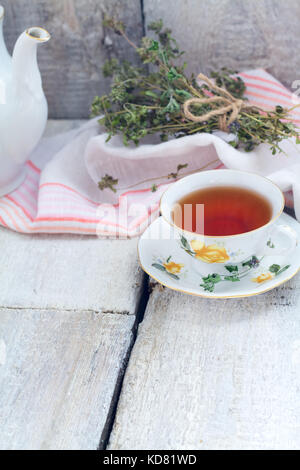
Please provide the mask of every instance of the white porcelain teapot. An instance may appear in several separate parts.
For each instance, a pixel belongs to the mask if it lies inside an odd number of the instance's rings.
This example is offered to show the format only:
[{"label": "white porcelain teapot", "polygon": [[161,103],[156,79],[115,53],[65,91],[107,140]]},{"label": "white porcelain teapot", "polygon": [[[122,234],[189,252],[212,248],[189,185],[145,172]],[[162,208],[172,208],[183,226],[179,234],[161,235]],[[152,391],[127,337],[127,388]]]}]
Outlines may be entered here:
[{"label": "white porcelain teapot", "polygon": [[37,46],[50,40],[50,34],[41,27],[33,27],[28,29],[20,35],[15,45],[12,58],[5,47],[3,35],[3,26],[4,8],[0,5],[0,196],[7,194],[17,188],[22,182],[26,175],[26,168],[25,163],[44,132],[47,120],[48,110],[47,102],[43,91],[41,77],[37,63]]}]

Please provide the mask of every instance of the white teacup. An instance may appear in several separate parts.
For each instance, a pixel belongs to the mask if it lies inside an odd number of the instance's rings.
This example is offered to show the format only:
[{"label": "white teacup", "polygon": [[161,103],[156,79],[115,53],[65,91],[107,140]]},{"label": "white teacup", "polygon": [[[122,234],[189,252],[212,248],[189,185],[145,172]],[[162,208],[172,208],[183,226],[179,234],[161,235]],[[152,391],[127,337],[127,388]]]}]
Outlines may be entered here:
[{"label": "white teacup", "polygon": [[[284,196],[280,189],[270,180],[257,174],[241,171],[224,169],[226,170],[211,170],[190,175],[181,179],[168,188],[161,198],[160,209],[163,217],[174,229],[176,234],[179,238],[182,248],[193,257],[194,268],[202,272],[209,266],[214,265],[214,272],[225,265],[241,263],[252,257],[261,257],[267,255],[276,255],[290,256],[297,244],[297,234],[292,228],[286,225],[274,224],[284,209]],[[182,229],[174,224],[172,216],[172,211],[176,203],[189,194],[197,190],[216,186],[224,186],[237,187],[254,191],[269,201],[272,209],[271,219],[264,225],[254,230],[236,235],[214,236],[202,235]]]}]

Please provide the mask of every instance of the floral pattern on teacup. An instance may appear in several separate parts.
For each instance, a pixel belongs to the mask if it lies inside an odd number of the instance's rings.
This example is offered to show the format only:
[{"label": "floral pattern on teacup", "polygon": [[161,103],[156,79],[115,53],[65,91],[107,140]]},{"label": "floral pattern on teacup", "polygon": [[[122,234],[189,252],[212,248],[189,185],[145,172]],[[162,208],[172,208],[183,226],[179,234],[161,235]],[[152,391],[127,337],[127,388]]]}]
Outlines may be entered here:
[{"label": "floral pattern on teacup", "polygon": [[179,274],[181,270],[184,266],[184,265],[180,263],[176,263],[172,261],[170,261],[163,264],[163,265],[168,273],[175,274]]},{"label": "floral pattern on teacup", "polygon": [[202,277],[202,284],[199,285],[206,291],[210,292],[214,292],[216,285],[221,282],[239,282],[243,278],[248,275],[250,271],[257,268],[260,264],[260,260],[255,256],[250,257],[250,258],[239,264],[228,264],[224,266],[224,267],[227,272],[226,274],[212,273]]},{"label": "floral pattern on teacup", "polygon": [[[200,285],[204,291],[214,292],[216,285],[222,282],[227,282],[232,283],[241,281],[245,277],[247,276],[250,271],[256,271],[260,268],[261,259],[259,259],[254,255],[242,262],[243,263],[235,264],[224,264],[225,273],[223,274],[213,272],[205,276],[202,276],[202,281]],[[152,266],[159,270],[164,272],[168,276],[177,281],[180,281],[181,277],[179,275],[184,267],[184,264],[173,261],[171,255],[164,259],[155,257]],[[278,264],[274,264],[269,266],[268,270],[263,272],[257,273],[257,276],[251,278],[251,281],[260,284],[271,280],[282,273],[290,267],[290,265],[282,266]],[[196,251],[196,249],[199,250],[200,245],[194,245],[191,243],[192,248]],[[185,269],[185,275],[187,272]]]},{"label": "floral pattern on teacup", "polygon": [[224,263],[230,260],[230,257],[225,247],[220,245],[215,244],[207,245],[202,241],[198,239],[191,240],[190,242],[182,235],[180,239],[181,244],[181,248],[182,248],[190,255],[197,259],[202,261],[206,263]]},{"label": "floral pattern on teacup", "polygon": [[269,267],[269,268],[268,272],[262,273],[256,277],[251,279],[253,283],[254,282],[255,282],[259,284],[273,279],[274,277],[279,275],[290,267],[290,265],[286,265],[282,267],[278,264],[274,264]]},{"label": "floral pattern on teacup", "polygon": [[229,261],[230,257],[224,247],[221,247],[215,244],[209,245],[205,245],[202,241],[194,239],[190,243],[191,247],[195,254],[195,258],[203,261],[207,263],[223,263]]},{"label": "floral pattern on teacup", "polygon": [[178,280],[180,279],[178,275],[181,271],[184,266],[184,264],[180,263],[176,263],[173,261],[171,261],[172,256],[170,256],[164,261],[160,260],[162,259],[157,259],[153,264],[152,262],[152,266],[161,271],[164,271],[168,276],[173,278],[174,279]]},{"label": "floral pattern on teacup", "polygon": [[251,279],[253,283],[254,282],[255,282],[259,284],[267,281],[273,279],[274,276],[275,275],[269,272],[267,273],[263,273],[256,277]]}]

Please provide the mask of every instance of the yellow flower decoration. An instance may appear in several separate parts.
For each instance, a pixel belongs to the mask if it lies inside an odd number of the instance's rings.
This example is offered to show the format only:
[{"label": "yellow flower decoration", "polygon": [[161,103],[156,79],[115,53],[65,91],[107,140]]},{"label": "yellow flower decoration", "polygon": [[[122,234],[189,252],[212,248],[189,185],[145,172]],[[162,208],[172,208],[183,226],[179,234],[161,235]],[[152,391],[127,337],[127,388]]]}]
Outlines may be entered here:
[{"label": "yellow flower decoration", "polygon": [[209,245],[206,246],[204,243],[199,240],[192,240],[190,243],[192,248],[195,253],[195,257],[207,263],[223,263],[229,260],[230,258],[225,248],[224,247],[220,247],[215,244]]},{"label": "yellow flower decoration", "polygon": [[269,272],[270,273],[264,273],[260,275],[255,278],[252,278],[252,281],[258,283],[262,283],[272,279],[274,276],[273,274]]},{"label": "yellow flower decoration", "polygon": [[185,266],[182,264],[178,264],[172,261],[163,264],[164,268],[165,266],[166,271],[172,274],[176,274],[180,273],[181,269]]}]

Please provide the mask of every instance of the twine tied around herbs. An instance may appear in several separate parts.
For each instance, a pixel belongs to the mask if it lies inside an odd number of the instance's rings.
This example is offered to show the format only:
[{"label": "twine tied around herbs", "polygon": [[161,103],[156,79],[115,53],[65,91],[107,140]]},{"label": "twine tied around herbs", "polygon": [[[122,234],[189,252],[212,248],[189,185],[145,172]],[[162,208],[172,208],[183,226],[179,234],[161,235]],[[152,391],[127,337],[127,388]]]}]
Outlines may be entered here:
[{"label": "twine tied around herbs", "polygon": [[[197,78],[205,82],[211,90],[216,92],[219,96],[214,96],[206,98],[191,98],[185,101],[183,108],[184,114],[186,118],[194,122],[199,122],[199,123],[207,121],[217,115],[219,123],[219,129],[225,132],[229,132],[229,125],[235,121],[242,109],[252,107],[241,99],[236,98],[229,92],[227,90],[216,85],[206,76],[204,74],[200,73]],[[194,115],[190,110],[190,105],[201,104],[208,104],[213,106],[216,103],[222,103],[223,106],[214,109],[200,116]],[[226,115],[230,112],[232,113],[228,116]]]}]

